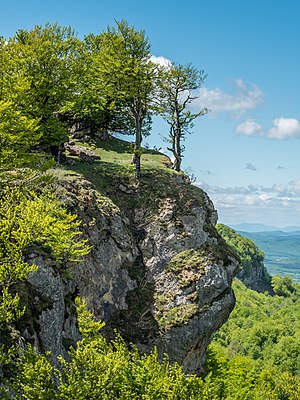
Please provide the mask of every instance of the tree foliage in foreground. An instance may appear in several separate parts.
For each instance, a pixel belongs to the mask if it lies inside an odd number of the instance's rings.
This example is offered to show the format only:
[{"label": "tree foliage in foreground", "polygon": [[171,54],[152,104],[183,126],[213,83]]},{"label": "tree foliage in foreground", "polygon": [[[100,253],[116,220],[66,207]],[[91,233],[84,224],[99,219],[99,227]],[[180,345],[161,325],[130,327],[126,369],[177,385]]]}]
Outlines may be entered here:
[{"label": "tree foliage in foreground", "polygon": [[1,353],[5,352],[6,343],[13,343],[13,337],[10,342],[10,336],[13,331],[12,324],[23,315],[24,309],[20,308],[20,296],[16,291],[17,285],[26,280],[27,276],[38,268],[34,263],[28,263],[24,257],[33,245],[43,249],[62,266],[67,261],[78,260],[90,250],[85,241],[80,238],[79,226],[80,222],[76,220],[76,216],[69,214],[63,206],[51,195],[37,195],[31,192],[27,192],[19,187],[10,186],[0,193],[0,332],[1,338],[0,347],[0,377],[1,375],[1,365],[10,362],[10,356]]},{"label": "tree foliage in foreground", "polygon": [[[156,399],[189,400],[297,400],[300,387],[300,379],[287,371],[282,373],[275,369],[269,369],[259,368],[254,360],[249,357],[240,355],[230,358],[225,353],[224,349],[216,343],[210,349],[207,366],[208,372],[205,377],[198,377],[194,375],[185,375],[178,364],[171,364],[166,357],[163,362],[159,362],[155,351],[148,355],[140,355],[134,347],[129,348],[118,334],[112,342],[108,343],[100,333],[103,323],[94,321],[91,313],[86,310],[86,305],[84,301],[77,299],[78,322],[83,338],[69,353],[70,361],[60,358],[60,368],[52,367],[46,355],[38,355],[34,349],[30,348],[23,352],[18,362],[16,376],[6,385],[11,388],[14,398],[30,400],[41,399],[57,400],[74,399],[78,400],[119,399],[140,399],[151,400]],[[11,398],[7,392],[7,399]]]},{"label": "tree foliage in foreground", "polygon": [[170,150],[175,158],[174,169],[180,170],[184,146],[182,142],[193,127],[194,120],[208,111],[204,108],[198,112],[192,112],[190,107],[192,102],[198,97],[197,91],[204,82],[204,72],[188,65],[184,66],[172,63],[169,67],[163,68],[151,61],[150,41],[142,30],[137,30],[123,20],[116,22],[116,27],[109,27],[99,35],[88,34],[84,40],[79,40],[71,28],[48,23],[43,26],[36,26],[30,30],[21,29],[9,40],[0,37],[0,155],[7,157],[13,153],[14,147],[21,156],[20,146],[24,153],[38,146],[49,152],[58,160],[60,150],[68,139],[67,123],[83,122],[100,132],[135,134],[133,161],[136,167],[136,178],[139,179],[141,174],[141,144],[144,136],[150,133],[152,113],[156,113],[164,118],[170,125],[168,141],[171,145]]},{"label": "tree foliage in foreground", "polygon": [[35,119],[29,118],[16,108],[12,102],[0,100],[0,169],[6,168],[10,165],[14,164],[15,167],[27,162],[31,159],[30,150],[32,147],[38,144],[41,136],[38,130],[38,121]]},{"label": "tree foliage in foreground", "polygon": [[[83,338],[70,353],[70,362],[60,358],[60,367],[56,368],[52,366],[45,355],[39,355],[31,348],[24,352],[18,363],[18,372],[10,385],[16,399],[74,399],[78,400],[119,399],[193,399],[198,399],[201,393],[213,393],[213,389],[201,379],[191,376],[185,376],[180,366],[170,364],[166,357],[161,364],[157,359],[155,351],[149,355],[140,355],[135,347],[130,350],[120,336],[116,336],[115,340],[109,343],[105,340],[99,331],[104,324],[93,320],[91,313],[86,310],[85,302],[77,299],[78,321]],[[204,396],[203,399],[210,398]]]},{"label": "tree foliage in foreground", "polygon": [[[31,147],[38,144],[52,150],[57,149],[68,137],[67,127],[62,121],[61,116],[68,105],[73,100],[78,82],[80,67],[78,56],[82,43],[76,38],[72,29],[68,27],[62,27],[56,24],[47,24],[43,26],[36,26],[29,31],[21,29],[9,40],[0,40],[0,110],[2,122],[0,129],[0,147],[3,142],[3,136],[7,134],[8,147],[11,151],[11,143],[15,144],[16,149],[20,151],[20,147],[24,145],[23,151],[28,150],[28,143]],[[9,110],[2,108],[9,105]],[[16,143],[19,136],[20,142]]]}]

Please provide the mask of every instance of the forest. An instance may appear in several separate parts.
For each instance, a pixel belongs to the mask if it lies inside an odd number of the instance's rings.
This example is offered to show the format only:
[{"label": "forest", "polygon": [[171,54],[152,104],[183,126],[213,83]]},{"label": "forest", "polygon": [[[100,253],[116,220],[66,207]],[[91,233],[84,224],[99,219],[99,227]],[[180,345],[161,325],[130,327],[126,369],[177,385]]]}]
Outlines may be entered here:
[{"label": "forest", "polygon": [[[259,293],[248,288],[237,278],[234,283],[236,306],[227,323],[218,331],[209,347],[205,374],[201,376],[184,374],[181,365],[170,363],[167,356],[160,363],[155,350],[150,354],[141,355],[134,346],[129,346],[118,332],[113,340],[107,341],[101,333],[105,326],[104,322],[96,321],[83,299],[75,299],[81,339],[69,351],[67,358],[59,357],[56,364],[51,361],[51,354],[43,354],[24,341],[16,327],[26,311],[24,289],[27,276],[38,268],[30,259],[30,254],[39,248],[60,264],[60,273],[68,277],[67,263],[81,261],[92,250],[81,234],[81,224],[76,215],[71,213],[55,195],[56,182],[53,170],[57,170],[67,162],[68,150],[65,146],[71,129],[77,124],[84,127],[90,136],[96,134],[102,137],[116,133],[133,134],[134,140],[131,151],[134,178],[137,185],[143,181],[143,157],[146,152],[142,145],[142,139],[151,133],[151,117],[156,114],[164,118],[170,128],[165,137],[174,160],[169,167],[180,173],[184,147],[184,141],[193,128],[193,121],[209,111],[205,108],[197,113],[191,112],[189,106],[205,79],[205,72],[192,66],[173,63],[164,67],[152,61],[150,43],[143,31],[137,31],[124,20],[98,35],[91,34],[80,40],[71,28],[55,25],[36,26],[31,31],[19,30],[13,38],[0,38],[0,306],[0,399],[185,399],[298,400],[300,391],[300,310],[299,306],[300,286],[289,277],[265,276],[274,293]],[[253,259],[263,261],[263,253],[249,240],[248,244],[239,235],[228,238],[223,231],[224,239],[241,260],[241,268],[251,269]]]}]

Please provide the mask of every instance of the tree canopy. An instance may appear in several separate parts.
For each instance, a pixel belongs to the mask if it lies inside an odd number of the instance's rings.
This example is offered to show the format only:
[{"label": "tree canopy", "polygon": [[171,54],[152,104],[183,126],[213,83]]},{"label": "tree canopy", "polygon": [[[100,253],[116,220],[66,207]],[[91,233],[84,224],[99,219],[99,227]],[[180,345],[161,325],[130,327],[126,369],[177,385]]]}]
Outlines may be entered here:
[{"label": "tree canopy", "polygon": [[180,171],[185,136],[193,127],[193,120],[207,112],[206,108],[196,113],[191,111],[190,105],[198,96],[198,91],[205,78],[204,72],[190,65],[183,66],[172,63],[167,69],[152,62],[150,42],[143,30],[137,30],[126,21],[122,20],[97,35],[89,34],[81,41],[71,28],[48,23],[43,26],[36,26],[30,30],[21,29],[11,39],[0,38],[0,113],[1,117],[0,136],[0,150],[3,160],[10,157],[15,149],[19,159],[23,150],[23,155],[37,149],[49,152],[58,160],[64,143],[68,140],[68,128],[73,124],[79,122],[87,125],[91,130],[110,134],[121,133],[134,135],[133,162],[136,167],[135,178],[139,181],[141,174],[142,138],[151,133],[151,118],[154,112],[163,117],[170,125],[168,140],[171,145],[169,149],[175,157],[174,169]]}]

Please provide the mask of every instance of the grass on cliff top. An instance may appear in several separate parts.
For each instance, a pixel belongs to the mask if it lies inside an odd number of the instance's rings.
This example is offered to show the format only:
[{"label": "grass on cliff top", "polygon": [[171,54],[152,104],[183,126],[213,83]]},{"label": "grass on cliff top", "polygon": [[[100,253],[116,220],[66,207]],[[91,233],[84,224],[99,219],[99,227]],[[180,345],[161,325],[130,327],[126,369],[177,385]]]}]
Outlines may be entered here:
[{"label": "grass on cliff top", "polygon": [[165,155],[154,150],[144,149],[141,158],[141,165],[142,175],[140,183],[135,181],[135,165],[131,163],[133,151],[133,147],[132,143],[112,137],[108,140],[104,141],[98,139],[92,144],[76,143],[90,148],[101,158],[91,163],[82,162],[77,157],[72,157],[76,164],[64,167],[64,175],[74,172],[78,173],[91,182],[100,193],[109,197],[114,201],[116,205],[123,209],[125,208],[130,209],[142,207],[150,211],[158,208],[160,199],[170,197],[175,199],[181,208],[189,209],[193,205],[203,204],[204,199],[202,191],[198,188],[182,182],[184,175],[169,168],[170,164],[169,158]]}]

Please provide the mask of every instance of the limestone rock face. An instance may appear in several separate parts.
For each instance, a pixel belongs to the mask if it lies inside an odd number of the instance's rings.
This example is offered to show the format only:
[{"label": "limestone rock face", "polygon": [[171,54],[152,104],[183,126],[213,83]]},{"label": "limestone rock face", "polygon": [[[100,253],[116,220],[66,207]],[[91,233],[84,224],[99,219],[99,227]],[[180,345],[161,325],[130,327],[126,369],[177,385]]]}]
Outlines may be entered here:
[{"label": "limestone rock face", "polygon": [[252,289],[262,293],[266,291],[273,295],[274,292],[270,283],[268,283],[268,274],[267,270],[262,261],[258,262],[253,262],[250,269],[246,270],[242,270],[237,274],[237,278],[241,280],[246,286]]},{"label": "limestone rock face", "polygon": [[[57,194],[72,212],[76,213],[82,221],[82,230],[92,249],[82,262],[63,267],[57,266],[38,255],[33,260],[39,267],[37,272],[31,274],[28,283],[40,303],[31,334],[41,349],[51,351],[54,355],[65,354],[68,346],[79,340],[74,307],[74,300],[77,295],[85,297],[96,318],[106,320],[107,327],[104,333],[110,337],[114,327],[118,328],[125,338],[135,343],[143,351],[149,352],[155,345],[161,358],[166,351],[171,360],[181,362],[187,372],[202,372],[205,358],[205,352],[214,332],[225,322],[234,306],[234,297],[231,287],[232,278],[238,267],[238,262],[216,232],[217,214],[208,196],[199,188],[194,188],[194,200],[185,197],[183,203],[170,196],[162,196],[158,205],[149,213],[148,208],[139,203],[133,209],[129,204],[139,193],[135,190],[116,187],[122,197],[118,207],[109,197],[100,194],[89,181],[77,175],[70,174],[61,179]],[[189,183],[173,181],[179,192]]]},{"label": "limestone rock face", "polygon": [[39,266],[38,270],[30,274],[28,278],[28,283],[35,288],[36,296],[36,300],[39,301],[39,297],[43,299],[47,299],[51,306],[42,310],[38,318],[38,324],[39,326],[38,335],[35,335],[35,343],[36,347],[44,351],[51,351],[54,361],[60,354],[64,354],[64,349],[62,344],[63,332],[63,328],[65,320],[65,304],[64,293],[65,295],[64,285],[61,277],[45,259],[38,255],[34,259],[35,264]]},{"label": "limestone rock face", "polygon": [[191,248],[197,248],[208,242],[213,242],[217,239],[209,237],[209,233],[203,228],[208,218],[212,227],[216,224],[217,216],[212,204],[207,198],[207,202],[206,207],[193,207],[180,215],[177,215],[177,207],[175,203],[172,199],[168,198],[163,201],[157,215],[152,221],[145,221],[142,215],[136,214],[135,222],[139,227],[143,227],[145,234],[145,238],[139,244],[147,270],[148,274],[154,277],[158,273],[164,270],[167,266],[172,257],[184,250]]},{"label": "limestone rock face", "polygon": [[[235,299],[230,285],[237,263],[234,258],[224,252],[216,254],[218,244],[213,245],[205,245],[197,251],[181,253],[181,259],[179,264],[175,265],[171,263],[169,268],[161,273],[156,281],[155,309],[154,313],[164,333],[154,341],[161,357],[164,353],[168,353],[170,360],[180,362],[183,366],[186,372],[195,373],[203,372],[206,349],[211,340],[212,335],[227,319],[235,303]],[[194,257],[201,258],[201,265],[197,264]],[[176,266],[181,264],[180,270]]]}]

